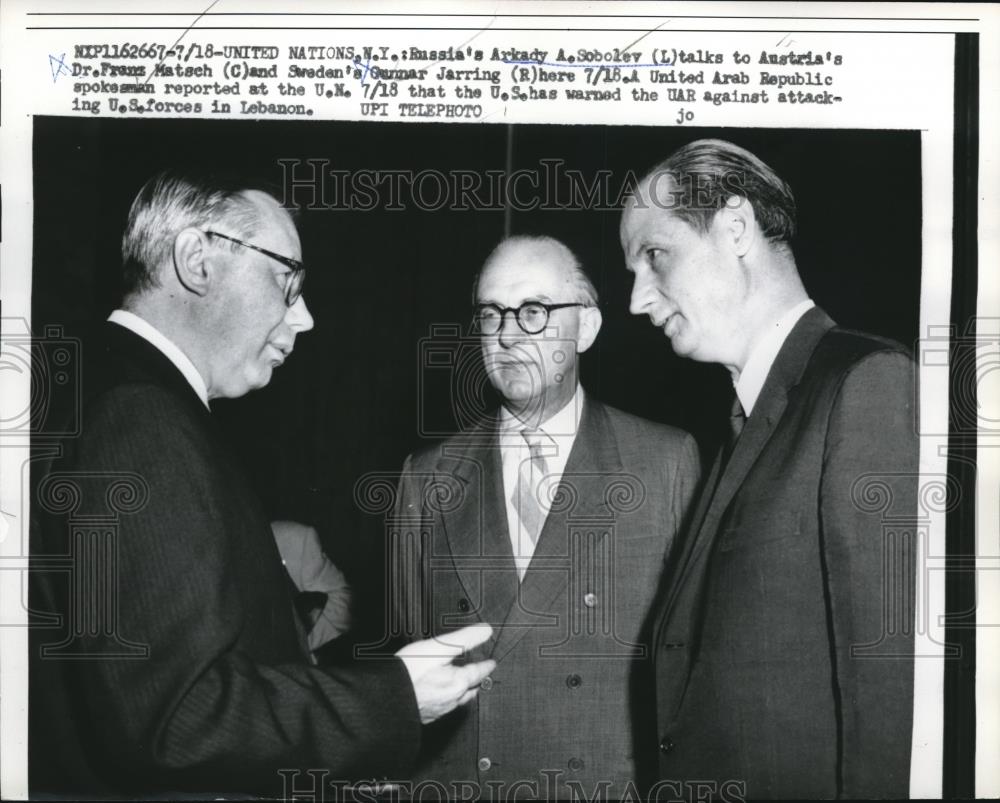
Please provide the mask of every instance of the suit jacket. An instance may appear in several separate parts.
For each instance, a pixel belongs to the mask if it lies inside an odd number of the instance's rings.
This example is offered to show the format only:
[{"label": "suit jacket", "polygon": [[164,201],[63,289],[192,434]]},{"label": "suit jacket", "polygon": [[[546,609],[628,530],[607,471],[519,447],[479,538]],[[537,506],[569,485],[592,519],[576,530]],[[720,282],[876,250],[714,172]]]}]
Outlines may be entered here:
[{"label": "suit jacket", "polygon": [[918,470],[913,411],[913,362],[897,344],[836,327],[823,312],[815,308],[804,315],[786,339],[724,470],[717,459],[683,542],[669,561],[666,595],[659,605],[655,653],[661,778],[673,782],[711,781],[722,796],[741,792],[751,798],[907,797],[912,717],[913,587]]},{"label": "suit jacket", "polygon": [[[406,773],[420,743],[420,724],[412,688],[404,664],[394,657],[341,668],[312,666],[292,607],[289,578],[283,569],[267,519],[242,472],[216,432],[211,417],[179,371],[155,347],[122,327],[107,323],[96,363],[83,373],[87,396],[82,412],[82,431],[39,481],[34,506],[39,513],[33,529],[31,605],[36,624],[31,633],[29,762],[31,794],[99,795],[185,792],[282,794],[284,778],[278,772],[316,769],[329,781]],[[316,775],[292,777],[296,789],[310,788]]]},{"label": "suit jacket", "polygon": [[397,524],[410,539],[402,551],[411,557],[398,607],[410,636],[437,635],[470,623],[487,622],[495,627],[494,638],[481,650],[499,663],[473,703],[430,726],[417,777],[442,782],[453,796],[462,794],[448,782],[471,781],[498,797],[571,797],[571,783],[592,797],[595,789],[615,798],[637,777],[633,735],[645,722],[652,733],[648,693],[648,616],[667,549],[682,523],[699,475],[698,453],[693,438],[679,430],[640,419],[587,398],[576,438],[557,493],[523,580],[519,584],[510,544],[495,420],[453,438],[442,446],[407,458],[396,509]]}]

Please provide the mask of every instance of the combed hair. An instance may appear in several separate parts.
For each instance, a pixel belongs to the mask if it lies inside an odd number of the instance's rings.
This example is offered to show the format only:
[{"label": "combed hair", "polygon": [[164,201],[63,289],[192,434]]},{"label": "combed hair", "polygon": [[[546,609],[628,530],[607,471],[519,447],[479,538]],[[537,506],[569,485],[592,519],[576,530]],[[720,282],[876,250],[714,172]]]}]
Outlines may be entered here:
[{"label": "combed hair", "polygon": [[[156,270],[169,259],[176,236],[187,227],[209,228],[223,221],[238,231],[240,238],[250,238],[259,224],[256,208],[246,196],[247,190],[258,189],[275,195],[269,188],[222,175],[196,175],[182,171],[168,170],[156,174],[145,183],[132,203],[122,241],[123,290],[126,297],[160,286]],[[220,239],[220,246],[233,250],[239,246]]]},{"label": "combed hair", "polygon": [[685,145],[647,173],[643,181],[653,183],[669,177],[670,211],[696,229],[707,232],[715,215],[725,204],[728,198],[738,196],[746,198],[751,204],[759,226],[769,241],[787,243],[794,236],[796,228],[796,205],[790,186],[766,164],[752,153],[730,142],[716,139],[702,139]]},{"label": "combed hair", "polygon": [[501,240],[483,263],[475,275],[472,287],[472,303],[477,304],[478,285],[484,269],[504,250],[512,246],[527,245],[551,246],[563,255],[571,270],[571,280],[577,295],[572,301],[595,307],[599,304],[598,292],[583,268],[582,264],[573,251],[562,242],[553,237],[545,235],[512,235]]}]

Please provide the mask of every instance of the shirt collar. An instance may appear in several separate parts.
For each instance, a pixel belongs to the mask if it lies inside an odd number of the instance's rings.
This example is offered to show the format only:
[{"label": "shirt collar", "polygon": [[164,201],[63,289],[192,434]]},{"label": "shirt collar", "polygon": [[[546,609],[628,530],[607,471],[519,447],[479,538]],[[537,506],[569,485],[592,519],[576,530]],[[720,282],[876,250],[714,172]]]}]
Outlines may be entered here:
[{"label": "shirt collar", "polygon": [[126,310],[116,309],[110,315],[107,320],[128,329],[160,350],[183,375],[204,405],[208,408],[208,396],[206,384],[194,364],[178,346],[159,330],[144,319]]},{"label": "shirt collar", "polygon": [[575,437],[581,417],[583,404],[583,393],[579,382],[573,396],[563,407],[538,427],[532,427],[519,419],[505,407],[501,407],[499,425],[502,434],[517,434],[521,429],[528,428],[538,429],[555,438],[564,437]]},{"label": "shirt collar", "polygon": [[768,328],[766,332],[752,350],[742,372],[734,383],[736,392],[746,416],[750,415],[763,387],[769,372],[791,330],[803,315],[815,305],[811,299],[806,299],[790,309]]}]

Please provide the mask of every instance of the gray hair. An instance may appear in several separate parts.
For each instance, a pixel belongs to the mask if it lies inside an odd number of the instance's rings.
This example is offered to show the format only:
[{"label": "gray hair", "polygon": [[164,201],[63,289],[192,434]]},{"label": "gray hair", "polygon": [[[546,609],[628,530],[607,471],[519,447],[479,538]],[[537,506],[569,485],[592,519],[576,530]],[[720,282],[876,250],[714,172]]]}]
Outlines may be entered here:
[{"label": "gray hair", "polygon": [[[126,297],[159,286],[157,269],[169,259],[175,238],[185,228],[194,227],[203,228],[222,222],[237,229],[241,238],[250,237],[259,224],[258,214],[254,204],[246,196],[247,191],[258,187],[226,177],[196,175],[168,169],[152,177],[142,187],[132,203],[122,241],[123,290]],[[221,241],[224,247],[235,249],[237,244]]]},{"label": "gray hair", "polygon": [[475,275],[472,287],[472,303],[477,304],[478,285],[484,270],[505,250],[513,246],[547,246],[552,248],[563,257],[566,266],[570,272],[570,278],[575,291],[575,301],[588,306],[598,306],[599,300],[596,288],[584,270],[580,261],[570,248],[556,238],[545,235],[512,235],[501,240],[492,251]]}]

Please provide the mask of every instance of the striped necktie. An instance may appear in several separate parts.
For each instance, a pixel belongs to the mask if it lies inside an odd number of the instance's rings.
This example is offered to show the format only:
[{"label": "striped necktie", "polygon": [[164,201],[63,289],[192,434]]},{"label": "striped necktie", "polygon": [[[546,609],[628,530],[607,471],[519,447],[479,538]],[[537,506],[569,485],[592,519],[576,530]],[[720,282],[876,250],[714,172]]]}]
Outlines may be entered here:
[{"label": "striped necktie", "polygon": [[529,459],[521,461],[518,473],[518,481],[511,500],[522,523],[523,531],[530,539],[532,546],[536,544],[545,521],[546,513],[539,500],[540,485],[547,472],[547,467],[542,448],[550,441],[542,430],[521,429],[520,434],[529,447]]}]

